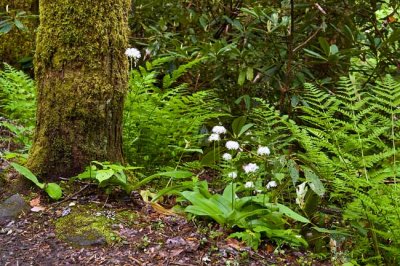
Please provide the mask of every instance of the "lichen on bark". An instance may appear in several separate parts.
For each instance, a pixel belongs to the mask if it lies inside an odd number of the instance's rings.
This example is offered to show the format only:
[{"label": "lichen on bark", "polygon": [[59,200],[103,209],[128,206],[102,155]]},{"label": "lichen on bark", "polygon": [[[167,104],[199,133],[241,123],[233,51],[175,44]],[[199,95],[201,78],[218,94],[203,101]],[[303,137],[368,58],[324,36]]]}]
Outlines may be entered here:
[{"label": "lichen on bark", "polygon": [[129,0],[104,0],[100,1],[62,0],[41,0],[40,5],[40,25],[38,30],[35,63],[35,74],[38,86],[38,99],[36,133],[27,164],[30,169],[45,178],[61,176],[67,177],[74,176],[93,160],[122,161],[122,141],[121,132],[123,101],[127,86],[128,63],[124,53],[127,46]]}]

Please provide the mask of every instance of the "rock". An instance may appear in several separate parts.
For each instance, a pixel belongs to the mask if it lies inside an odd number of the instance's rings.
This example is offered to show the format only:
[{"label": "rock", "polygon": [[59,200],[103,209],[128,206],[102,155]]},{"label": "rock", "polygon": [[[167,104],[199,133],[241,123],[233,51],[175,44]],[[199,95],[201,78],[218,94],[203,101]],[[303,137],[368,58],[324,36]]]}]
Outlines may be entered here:
[{"label": "rock", "polygon": [[18,216],[24,212],[28,211],[30,208],[29,206],[19,194],[15,194],[7,199],[2,203],[0,205],[0,224],[6,223],[7,221],[12,220],[18,218]]},{"label": "rock", "polygon": [[106,240],[104,235],[103,235],[98,231],[94,229],[90,229],[88,230],[83,230],[79,233],[77,234],[65,235],[65,240],[74,246],[78,246],[82,247],[89,246],[103,245],[106,244]]},{"label": "rock", "polygon": [[109,219],[103,216],[96,216],[91,213],[76,210],[76,212],[72,212],[68,215],[60,218],[56,222],[56,235],[59,239],[68,243],[72,246],[79,247],[86,247],[90,246],[103,245],[114,241],[117,237],[115,233],[112,229],[112,220]]}]

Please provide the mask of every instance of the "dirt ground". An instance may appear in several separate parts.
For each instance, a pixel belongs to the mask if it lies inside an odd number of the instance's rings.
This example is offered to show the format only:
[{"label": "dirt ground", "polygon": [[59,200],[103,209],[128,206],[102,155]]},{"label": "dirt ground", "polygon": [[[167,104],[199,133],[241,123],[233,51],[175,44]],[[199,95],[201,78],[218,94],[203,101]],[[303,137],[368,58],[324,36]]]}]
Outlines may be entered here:
[{"label": "dirt ground", "polygon": [[[283,247],[277,248],[274,244],[266,242],[261,245],[259,250],[255,252],[237,240],[228,238],[229,232],[210,221],[192,221],[168,210],[171,206],[152,205],[143,201],[137,192],[130,195],[119,194],[109,197],[95,186],[79,183],[74,183],[59,202],[51,202],[46,195],[22,182],[17,182],[18,176],[9,169],[8,162],[0,158],[0,203],[17,192],[23,196],[30,209],[14,220],[0,223],[0,266],[15,265],[142,265],[150,266],[155,265],[320,265],[331,265],[330,263],[318,260],[311,254],[303,250],[294,250]],[[105,243],[101,241],[92,245],[83,247],[75,246],[61,237],[57,228],[61,219],[79,213],[87,217],[100,217],[107,222],[112,238]],[[19,148],[3,138],[0,142],[0,153]],[[8,132],[0,130],[0,136],[7,136]]]},{"label": "dirt ground", "polygon": [[[0,225],[0,265],[330,265],[329,263],[316,260],[307,252],[285,249],[277,249],[271,244],[266,243],[262,245],[259,251],[255,252],[236,240],[227,238],[227,233],[213,223],[196,223],[192,221],[188,221],[182,216],[165,213],[135,197],[125,197],[117,199],[105,198],[95,189],[88,189],[81,194],[59,204],[47,202],[45,195],[34,194],[36,202],[41,199],[40,205],[41,211],[30,211],[22,215],[16,220]],[[74,247],[58,238],[55,228],[56,221],[68,212],[73,214],[76,209],[87,207],[91,208],[88,213],[105,216],[112,221],[111,227],[117,239],[110,244],[86,247]],[[128,212],[134,214],[124,219],[112,220],[118,214]],[[8,193],[4,191],[0,198],[1,202]]]}]

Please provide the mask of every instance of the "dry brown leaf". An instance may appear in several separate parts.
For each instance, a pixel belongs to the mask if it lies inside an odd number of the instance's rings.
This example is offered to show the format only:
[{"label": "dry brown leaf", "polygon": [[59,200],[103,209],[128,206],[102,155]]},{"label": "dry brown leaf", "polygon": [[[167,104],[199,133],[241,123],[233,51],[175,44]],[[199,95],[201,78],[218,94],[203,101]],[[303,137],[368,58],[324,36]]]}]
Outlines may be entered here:
[{"label": "dry brown leaf", "polygon": [[237,250],[241,250],[242,246],[240,242],[236,239],[232,238],[228,238],[226,241],[228,246],[229,246]]},{"label": "dry brown leaf", "polygon": [[267,244],[266,247],[266,252],[269,253],[273,253],[275,249],[274,246],[273,246],[269,244]]},{"label": "dry brown leaf", "polygon": [[31,207],[41,206],[40,205],[41,199],[39,195],[37,198],[32,199],[29,203]]},{"label": "dry brown leaf", "polygon": [[150,202],[151,205],[155,211],[161,214],[166,215],[175,216],[177,215],[173,210],[164,208],[164,207],[159,204],[154,202]]}]

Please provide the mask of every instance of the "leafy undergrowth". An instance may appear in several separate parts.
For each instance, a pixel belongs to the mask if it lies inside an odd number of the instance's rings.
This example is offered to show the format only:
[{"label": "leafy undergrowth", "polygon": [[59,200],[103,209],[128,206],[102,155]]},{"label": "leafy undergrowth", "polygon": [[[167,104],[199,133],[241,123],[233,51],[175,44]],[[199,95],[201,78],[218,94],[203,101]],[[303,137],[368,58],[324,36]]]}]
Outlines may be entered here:
[{"label": "leafy undergrowth", "polygon": [[[267,242],[256,252],[245,246],[237,240],[227,238],[228,232],[213,224],[189,222],[183,217],[168,211],[160,205],[156,206],[145,202],[134,193],[130,196],[109,197],[92,186],[87,187],[83,186],[72,189],[67,196],[67,200],[60,203],[49,202],[47,198],[43,195],[32,193],[26,196],[29,201],[33,211],[21,216],[18,220],[3,224],[0,230],[0,265],[17,263],[39,265],[64,265],[68,264],[91,265],[119,265],[123,264],[136,265],[284,265],[330,265],[329,263],[319,261],[310,254],[302,251],[295,251],[283,248],[278,248]],[[92,217],[100,217],[108,227],[112,235],[105,244],[86,247],[75,247],[60,239],[56,231],[57,223],[82,212]],[[81,190],[80,194],[68,198],[68,197]],[[0,199],[4,200],[7,195],[1,194]]]}]

